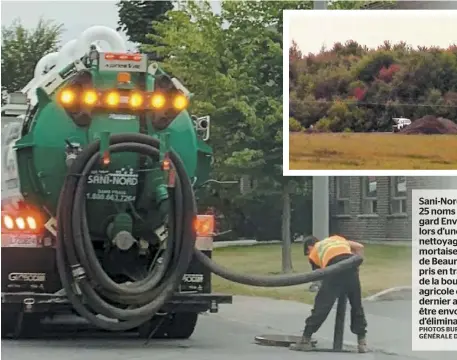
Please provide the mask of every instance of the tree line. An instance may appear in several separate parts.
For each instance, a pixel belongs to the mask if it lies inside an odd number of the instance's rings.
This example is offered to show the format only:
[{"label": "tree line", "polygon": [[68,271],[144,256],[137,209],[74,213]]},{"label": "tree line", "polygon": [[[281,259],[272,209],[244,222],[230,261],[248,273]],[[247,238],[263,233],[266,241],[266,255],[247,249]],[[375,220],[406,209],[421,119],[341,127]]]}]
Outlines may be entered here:
[{"label": "tree line", "polygon": [[348,41],[343,44],[337,43],[330,49],[322,49],[319,53],[303,55],[295,42],[289,49],[289,79],[290,131],[300,131],[311,126],[316,130],[338,132],[345,131],[354,132],[391,131],[392,117],[405,117],[414,121],[427,115],[447,118],[457,123],[457,45],[452,45],[447,48],[431,47],[422,47],[414,48],[403,42],[395,44],[386,41],[375,49],[371,49],[354,41]]}]

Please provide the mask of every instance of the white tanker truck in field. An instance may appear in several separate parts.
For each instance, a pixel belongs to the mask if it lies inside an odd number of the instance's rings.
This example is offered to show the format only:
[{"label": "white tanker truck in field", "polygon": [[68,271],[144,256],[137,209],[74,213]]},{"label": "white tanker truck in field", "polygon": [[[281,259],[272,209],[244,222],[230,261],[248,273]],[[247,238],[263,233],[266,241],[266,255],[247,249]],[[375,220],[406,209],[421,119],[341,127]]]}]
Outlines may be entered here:
[{"label": "white tanker truck in field", "polygon": [[392,128],[394,133],[400,131],[411,124],[412,123],[411,120],[406,118],[401,117],[399,118],[393,118],[393,120],[395,123]]}]

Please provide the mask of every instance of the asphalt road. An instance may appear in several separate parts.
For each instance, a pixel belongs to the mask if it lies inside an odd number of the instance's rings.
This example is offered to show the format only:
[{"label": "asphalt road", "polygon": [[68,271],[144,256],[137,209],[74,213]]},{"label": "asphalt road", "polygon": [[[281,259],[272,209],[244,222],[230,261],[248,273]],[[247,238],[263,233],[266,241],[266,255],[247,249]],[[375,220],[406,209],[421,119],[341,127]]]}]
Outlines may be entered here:
[{"label": "asphalt road", "polygon": [[234,356],[252,359],[260,359],[277,358],[282,353],[281,349],[272,349],[255,345],[250,343],[255,332],[243,325],[228,321],[216,316],[201,316],[195,335],[190,340],[178,341],[151,340],[147,345],[144,340],[130,339],[125,336],[108,336],[98,333],[77,337],[70,333],[63,339],[27,340],[14,341],[6,340],[2,341],[2,357],[11,360],[28,360],[33,353],[33,358],[40,358],[50,360],[64,360],[82,359],[113,360],[168,359],[176,359],[183,356],[185,351],[186,359],[194,360],[214,359],[217,353],[217,359],[229,359],[233,360]]},{"label": "asphalt road", "polygon": [[[201,316],[197,329],[192,338],[188,340],[151,340],[146,344],[144,340],[140,340],[123,336],[113,336],[100,333],[92,333],[82,336],[77,336],[70,331],[61,333],[58,338],[49,334],[38,340],[2,340],[2,357],[9,360],[29,360],[31,356],[48,360],[64,360],[82,359],[89,360],[93,359],[102,360],[128,360],[152,359],[158,360],[167,359],[176,359],[184,356],[190,360],[212,360],[216,359],[227,360],[239,359],[254,360],[276,360],[283,355],[292,360],[303,359],[303,353],[296,353],[283,348],[274,348],[257,345],[253,343],[254,337],[259,334],[256,325],[252,326],[214,314]],[[306,354],[307,358],[322,358],[321,354]]]},{"label": "asphalt road", "polygon": [[[190,340],[177,341],[152,340],[145,345],[145,341],[127,337],[93,333],[83,336],[78,336],[74,333],[60,333],[58,337],[48,337],[36,340],[2,340],[2,356],[9,360],[29,360],[31,356],[48,360],[65,360],[82,359],[113,360],[168,359],[174,359],[184,356],[190,360],[238,359],[255,360],[276,360],[280,358],[286,360],[310,359],[325,360],[337,358],[342,360],[358,358],[378,360],[430,360],[438,358],[445,360],[456,359],[456,353],[414,353],[410,351],[410,300],[365,303],[369,325],[369,334],[368,339],[371,352],[364,354],[342,353],[338,354],[293,352],[285,348],[278,348],[255,345],[253,340],[256,335],[269,334],[284,334],[299,335],[302,329],[304,319],[311,307],[300,303],[259,298],[235,297],[234,304],[221,307],[220,313],[201,316],[194,336]],[[333,314],[316,335],[320,347],[330,347],[333,334]],[[348,349],[353,349],[355,338],[348,329],[345,334],[345,343]]]}]

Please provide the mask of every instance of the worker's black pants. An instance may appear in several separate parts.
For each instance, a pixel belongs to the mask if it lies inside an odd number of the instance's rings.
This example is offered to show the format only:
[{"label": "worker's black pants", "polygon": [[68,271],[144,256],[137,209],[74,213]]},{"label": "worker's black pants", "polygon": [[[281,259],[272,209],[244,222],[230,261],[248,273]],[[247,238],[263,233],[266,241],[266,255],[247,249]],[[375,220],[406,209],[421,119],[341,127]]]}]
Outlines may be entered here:
[{"label": "worker's black pants", "polygon": [[[358,267],[355,269],[349,269],[326,278],[322,282],[321,286],[315,298],[314,307],[310,315],[306,320],[306,324],[303,335],[308,337],[317,332],[328,316],[336,300],[342,294],[346,293],[351,307],[351,332],[355,334],[360,338],[365,337],[367,324],[362,304],[361,290]],[[331,260],[330,265],[347,258],[347,256],[342,256]]]}]

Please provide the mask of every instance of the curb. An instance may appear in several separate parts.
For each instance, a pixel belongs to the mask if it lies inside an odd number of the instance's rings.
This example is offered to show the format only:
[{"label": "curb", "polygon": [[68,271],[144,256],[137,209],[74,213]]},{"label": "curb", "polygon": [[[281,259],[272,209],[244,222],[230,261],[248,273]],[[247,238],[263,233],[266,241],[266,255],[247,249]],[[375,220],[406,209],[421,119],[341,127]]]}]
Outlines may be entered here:
[{"label": "curb", "polygon": [[[259,241],[258,241],[254,239],[247,239],[245,240],[240,240],[218,241],[214,241],[214,248],[238,247],[257,246],[276,244],[281,244],[281,241],[277,240]],[[301,242],[296,240],[295,243],[299,243]]]},{"label": "curb", "polygon": [[370,296],[364,299],[366,301],[384,301],[401,300],[405,300],[405,295],[410,298],[412,290],[411,286],[398,286],[400,287],[395,287],[386,289],[380,292]]},{"label": "curb", "polygon": [[[279,244],[283,243],[279,240],[258,241],[254,239],[243,239],[241,240],[234,240],[218,241],[214,241],[214,248],[236,247],[247,246],[263,245],[272,244]],[[390,240],[392,241],[359,241],[363,244],[383,245],[390,246],[411,246],[411,241],[403,241],[405,240],[396,241]],[[292,242],[300,244],[303,243],[303,238],[299,237]]]},{"label": "curb", "polygon": [[259,243],[255,240],[233,240],[231,241],[214,241],[213,244],[214,248],[224,248],[228,247],[245,246],[251,246],[256,245]]}]

